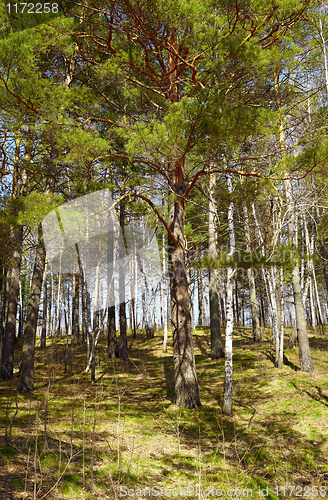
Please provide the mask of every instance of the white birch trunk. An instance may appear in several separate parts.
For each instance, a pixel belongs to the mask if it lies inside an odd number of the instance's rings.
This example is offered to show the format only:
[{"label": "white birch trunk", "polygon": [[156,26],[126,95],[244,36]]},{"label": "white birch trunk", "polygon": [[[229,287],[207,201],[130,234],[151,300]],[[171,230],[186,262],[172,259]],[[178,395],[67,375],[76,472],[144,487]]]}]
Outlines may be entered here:
[{"label": "white birch trunk", "polygon": [[[224,415],[232,415],[232,386],[233,364],[232,360],[233,356],[233,329],[234,325],[233,308],[233,284],[235,273],[235,268],[228,266],[227,271],[226,300],[226,327],[225,350],[225,373],[223,406],[222,411]],[[228,214],[229,246],[228,257],[232,256],[235,250],[234,220],[233,222],[234,204],[232,200],[229,205]],[[232,186],[231,177],[227,175],[227,185],[229,194],[232,194],[233,190]]]},{"label": "white birch trunk", "polygon": [[280,271],[280,289],[281,311],[281,320],[280,331],[279,346],[277,364],[277,368],[281,369],[283,368],[283,364],[284,342],[284,310],[285,306],[284,293],[284,282],[283,269],[281,266]]}]

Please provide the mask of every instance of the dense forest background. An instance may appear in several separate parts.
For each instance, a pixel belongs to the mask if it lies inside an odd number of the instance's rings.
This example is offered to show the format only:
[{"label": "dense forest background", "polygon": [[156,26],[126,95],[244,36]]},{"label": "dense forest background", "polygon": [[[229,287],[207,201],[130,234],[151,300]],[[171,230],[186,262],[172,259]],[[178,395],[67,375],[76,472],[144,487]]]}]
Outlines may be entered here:
[{"label": "dense forest background", "polygon": [[[194,485],[193,498],[221,496],[203,489],[216,486],[225,498],[240,498],[236,488],[252,491],[252,497],[326,497],[327,423],[328,226],[327,209],[328,108],[327,5],[319,1],[146,0],[83,0],[45,4],[2,3],[0,13],[0,267],[1,419],[3,430],[0,464],[5,467],[0,492],[6,498],[90,498],[149,497],[149,492],[136,488]],[[50,213],[58,223],[58,234],[73,242],[59,258],[52,256],[44,232]],[[124,266],[102,268],[95,249],[93,268],[74,238],[82,226],[91,248],[101,250],[109,263],[126,261]],[[145,264],[146,251],[137,247],[136,231],[149,241],[160,265],[159,279]],[[74,203],[83,208],[65,226],[63,216]],[[101,228],[111,220],[116,220],[118,239]],[[95,198],[111,202],[90,206]],[[301,490],[280,490],[285,484]]]}]

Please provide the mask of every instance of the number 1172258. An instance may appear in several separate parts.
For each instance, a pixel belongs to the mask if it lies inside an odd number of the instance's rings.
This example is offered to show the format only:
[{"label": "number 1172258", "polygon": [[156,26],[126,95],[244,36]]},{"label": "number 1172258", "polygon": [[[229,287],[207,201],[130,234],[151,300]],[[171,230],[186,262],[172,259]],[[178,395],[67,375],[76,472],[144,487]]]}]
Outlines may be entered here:
[{"label": "number 1172258", "polygon": [[277,496],[290,497],[294,496],[297,497],[302,497],[302,498],[311,496],[311,498],[315,497],[322,498],[328,497],[328,489],[324,486],[305,486],[283,485],[277,485],[274,489]]},{"label": "number 1172258", "polygon": [[46,14],[50,13],[54,14],[58,13],[58,3],[13,3],[15,4],[7,3],[8,14],[21,14],[25,13],[30,14]]}]

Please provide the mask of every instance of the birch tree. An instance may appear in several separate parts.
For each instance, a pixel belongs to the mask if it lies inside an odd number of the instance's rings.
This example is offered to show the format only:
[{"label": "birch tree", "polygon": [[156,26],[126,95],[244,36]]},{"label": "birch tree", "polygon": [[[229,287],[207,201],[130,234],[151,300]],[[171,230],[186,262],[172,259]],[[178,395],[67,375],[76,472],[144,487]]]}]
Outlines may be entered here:
[{"label": "birch tree", "polygon": [[[232,414],[232,387],[233,365],[233,330],[234,326],[233,305],[233,286],[236,269],[229,265],[227,268],[226,302],[226,323],[225,346],[225,369],[224,388],[223,405],[222,410],[223,414],[228,416]],[[228,259],[233,256],[235,249],[235,244],[234,221],[233,217],[234,213],[234,201],[231,199],[228,210],[228,222],[229,242]],[[228,192],[232,197],[233,191],[231,176],[227,175],[227,182]]]}]

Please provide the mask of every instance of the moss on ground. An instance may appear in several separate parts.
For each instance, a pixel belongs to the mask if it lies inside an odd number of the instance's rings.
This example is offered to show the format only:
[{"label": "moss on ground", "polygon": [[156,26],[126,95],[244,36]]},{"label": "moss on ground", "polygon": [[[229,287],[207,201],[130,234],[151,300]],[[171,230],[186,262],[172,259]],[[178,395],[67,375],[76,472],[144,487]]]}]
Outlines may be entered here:
[{"label": "moss on ground", "polygon": [[327,339],[323,337],[310,337],[315,369],[313,374],[299,372],[298,349],[286,349],[284,369],[278,370],[273,367],[273,346],[266,337],[261,344],[253,344],[250,329],[237,329],[234,336],[234,410],[232,418],[223,418],[221,412],[224,376],[224,360],[213,361],[209,357],[209,330],[197,329],[195,333],[195,351],[202,407],[194,410],[176,408],[174,401],[174,387],[172,345],[164,355],[161,349],[161,334],[149,341],[141,331],[136,339],[129,337],[130,363],[107,359],[105,338],[100,341],[97,354],[96,384],[90,384],[90,373],[84,374],[86,356],[83,346],[70,347],[61,338],[50,339],[48,349],[36,349],[36,389],[31,397],[16,393],[17,378],[12,381],[2,381],[0,389],[0,423],[1,427],[0,450],[0,498],[29,499],[64,499],[69,498],[92,499],[119,498],[125,486],[142,498],[149,498],[146,487],[156,487],[154,493],[167,490],[164,499],[173,488],[181,488],[175,497],[182,498],[186,496],[183,488],[189,486],[190,498],[216,498],[215,490],[221,491],[221,498],[233,499],[252,494],[252,498],[264,498],[284,498],[283,492],[276,486],[293,485],[300,488],[298,498],[317,499],[315,486],[321,486],[321,498],[326,487],[328,497],[328,424]]}]

